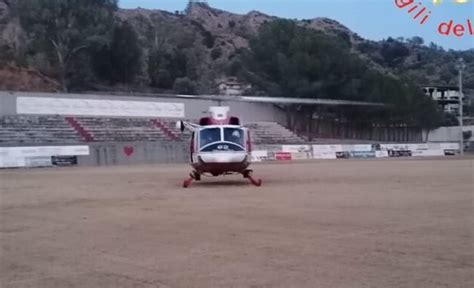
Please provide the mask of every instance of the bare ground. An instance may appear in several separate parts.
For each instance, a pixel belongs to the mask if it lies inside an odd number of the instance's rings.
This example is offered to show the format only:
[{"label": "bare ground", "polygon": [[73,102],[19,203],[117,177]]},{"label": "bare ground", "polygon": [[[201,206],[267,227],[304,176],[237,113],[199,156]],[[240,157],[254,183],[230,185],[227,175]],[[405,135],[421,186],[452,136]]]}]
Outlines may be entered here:
[{"label": "bare ground", "polygon": [[179,185],[189,169],[185,165],[0,171],[0,287],[88,287],[392,287],[474,287],[474,210],[473,159],[448,158],[425,160],[365,160],[319,161],[308,163],[254,165],[257,175],[264,179],[264,187],[254,188],[238,177],[227,177],[223,179],[205,179],[186,191]]}]

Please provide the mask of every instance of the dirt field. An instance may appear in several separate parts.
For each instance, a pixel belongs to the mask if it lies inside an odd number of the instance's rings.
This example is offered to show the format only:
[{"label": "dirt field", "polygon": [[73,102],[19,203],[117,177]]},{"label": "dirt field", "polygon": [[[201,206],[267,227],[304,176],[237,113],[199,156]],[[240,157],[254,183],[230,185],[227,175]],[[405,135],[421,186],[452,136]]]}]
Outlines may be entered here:
[{"label": "dirt field", "polygon": [[264,180],[264,186],[257,189],[238,177],[226,177],[223,182],[208,178],[186,191],[179,186],[189,169],[185,165],[0,171],[0,242],[0,287],[88,287],[351,287],[474,287],[474,210],[473,159],[448,159],[444,160],[342,160],[305,163],[255,165],[256,174]]}]

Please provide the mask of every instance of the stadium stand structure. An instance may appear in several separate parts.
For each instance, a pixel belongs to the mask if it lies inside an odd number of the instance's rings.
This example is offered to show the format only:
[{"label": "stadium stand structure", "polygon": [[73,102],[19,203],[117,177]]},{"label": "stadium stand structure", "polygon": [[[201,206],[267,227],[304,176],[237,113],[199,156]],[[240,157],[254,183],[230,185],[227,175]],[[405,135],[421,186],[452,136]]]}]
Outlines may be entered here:
[{"label": "stadium stand structure", "polygon": [[65,121],[64,117],[56,116],[2,116],[0,119],[0,145],[8,146],[11,145],[36,145],[57,143],[66,144],[74,144],[82,141],[81,136]]},{"label": "stadium stand structure", "polygon": [[[181,142],[189,140],[189,132],[180,133],[175,127],[175,121],[167,119],[136,118],[91,117],[53,116],[20,116],[0,116],[0,145],[7,146],[15,145],[72,144],[88,142],[125,142],[154,141],[169,142],[176,141]],[[300,144],[306,142],[278,123],[272,122],[255,122],[244,125],[251,129],[251,136],[254,144]]]},{"label": "stadium stand structure", "polygon": [[169,126],[172,126],[170,121],[146,118],[118,118],[96,117],[68,117],[72,119],[72,123],[76,122],[75,128],[78,133],[82,135],[83,139],[88,142],[119,142],[142,141],[169,141],[180,140],[178,136],[173,133]]},{"label": "stadium stand structure", "polygon": [[[386,142],[386,141],[367,140],[361,139],[342,139],[322,138],[317,138],[310,142],[313,144],[322,144],[326,145],[341,144],[348,144],[346,145],[355,144],[365,144],[369,143],[374,144],[378,144]],[[396,141],[392,141],[390,142],[394,142]]]},{"label": "stadium stand structure", "polygon": [[292,132],[281,125],[275,122],[257,122],[253,123],[248,123],[244,125],[250,129],[251,133],[252,141],[256,144],[301,144],[305,143],[305,141]]}]

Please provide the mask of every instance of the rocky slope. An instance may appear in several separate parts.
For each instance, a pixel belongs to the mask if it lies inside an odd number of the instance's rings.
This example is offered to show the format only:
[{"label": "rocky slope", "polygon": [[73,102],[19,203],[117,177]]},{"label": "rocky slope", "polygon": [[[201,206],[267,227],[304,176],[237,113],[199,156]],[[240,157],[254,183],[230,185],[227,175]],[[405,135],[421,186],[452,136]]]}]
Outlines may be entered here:
[{"label": "rocky slope", "polygon": [[[188,6],[186,10],[173,13],[159,10],[133,9],[119,9],[116,14],[117,18],[132,24],[138,33],[146,60],[151,50],[157,47],[184,51],[199,73],[194,80],[199,84],[201,92],[212,92],[216,80],[232,73],[232,64],[238,60],[241,49],[247,48],[251,38],[257,35],[257,31],[262,24],[277,18],[255,11],[242,15],[227,12],[198,3]],[[413,40],[391,39],[384,41],[370,41],[363,39],[336,21],[326,18],[316,18],[298,21],[300,25],[339,37],[341,41],[351,43],[353,52],[358,54],[374,67],[387,72],[412,78],[420,85],[456,85],[455,60],[462,55],[468,64],[465,81],[467,88],[474,88],[474,50],[460,52],[444,50],[434,44],[426,45]],[[8,63],[26,67],[29,63],[22,55],[28,40],[24,35],[17,19],[12,11],[16,0],[0,0],[0,65],[4,66]],[[149,83],[146,79],[147,63],[144,59],[142,78],[137,85],[137,89],[146,90]],[[22,89],[26,88],[22,83]]]}]

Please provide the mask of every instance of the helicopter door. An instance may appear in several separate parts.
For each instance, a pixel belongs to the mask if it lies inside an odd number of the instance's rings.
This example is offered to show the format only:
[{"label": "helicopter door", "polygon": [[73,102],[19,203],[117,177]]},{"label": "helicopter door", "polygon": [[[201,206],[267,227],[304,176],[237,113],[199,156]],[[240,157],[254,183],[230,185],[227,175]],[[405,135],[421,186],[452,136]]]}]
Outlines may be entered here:
[{"label": "helicopter door", "polygon": [[190,159],[191,163],[194,163],[193,159],[193,155],[195,152],[196,134],[193,130],[192,134],[190,148]]}]

